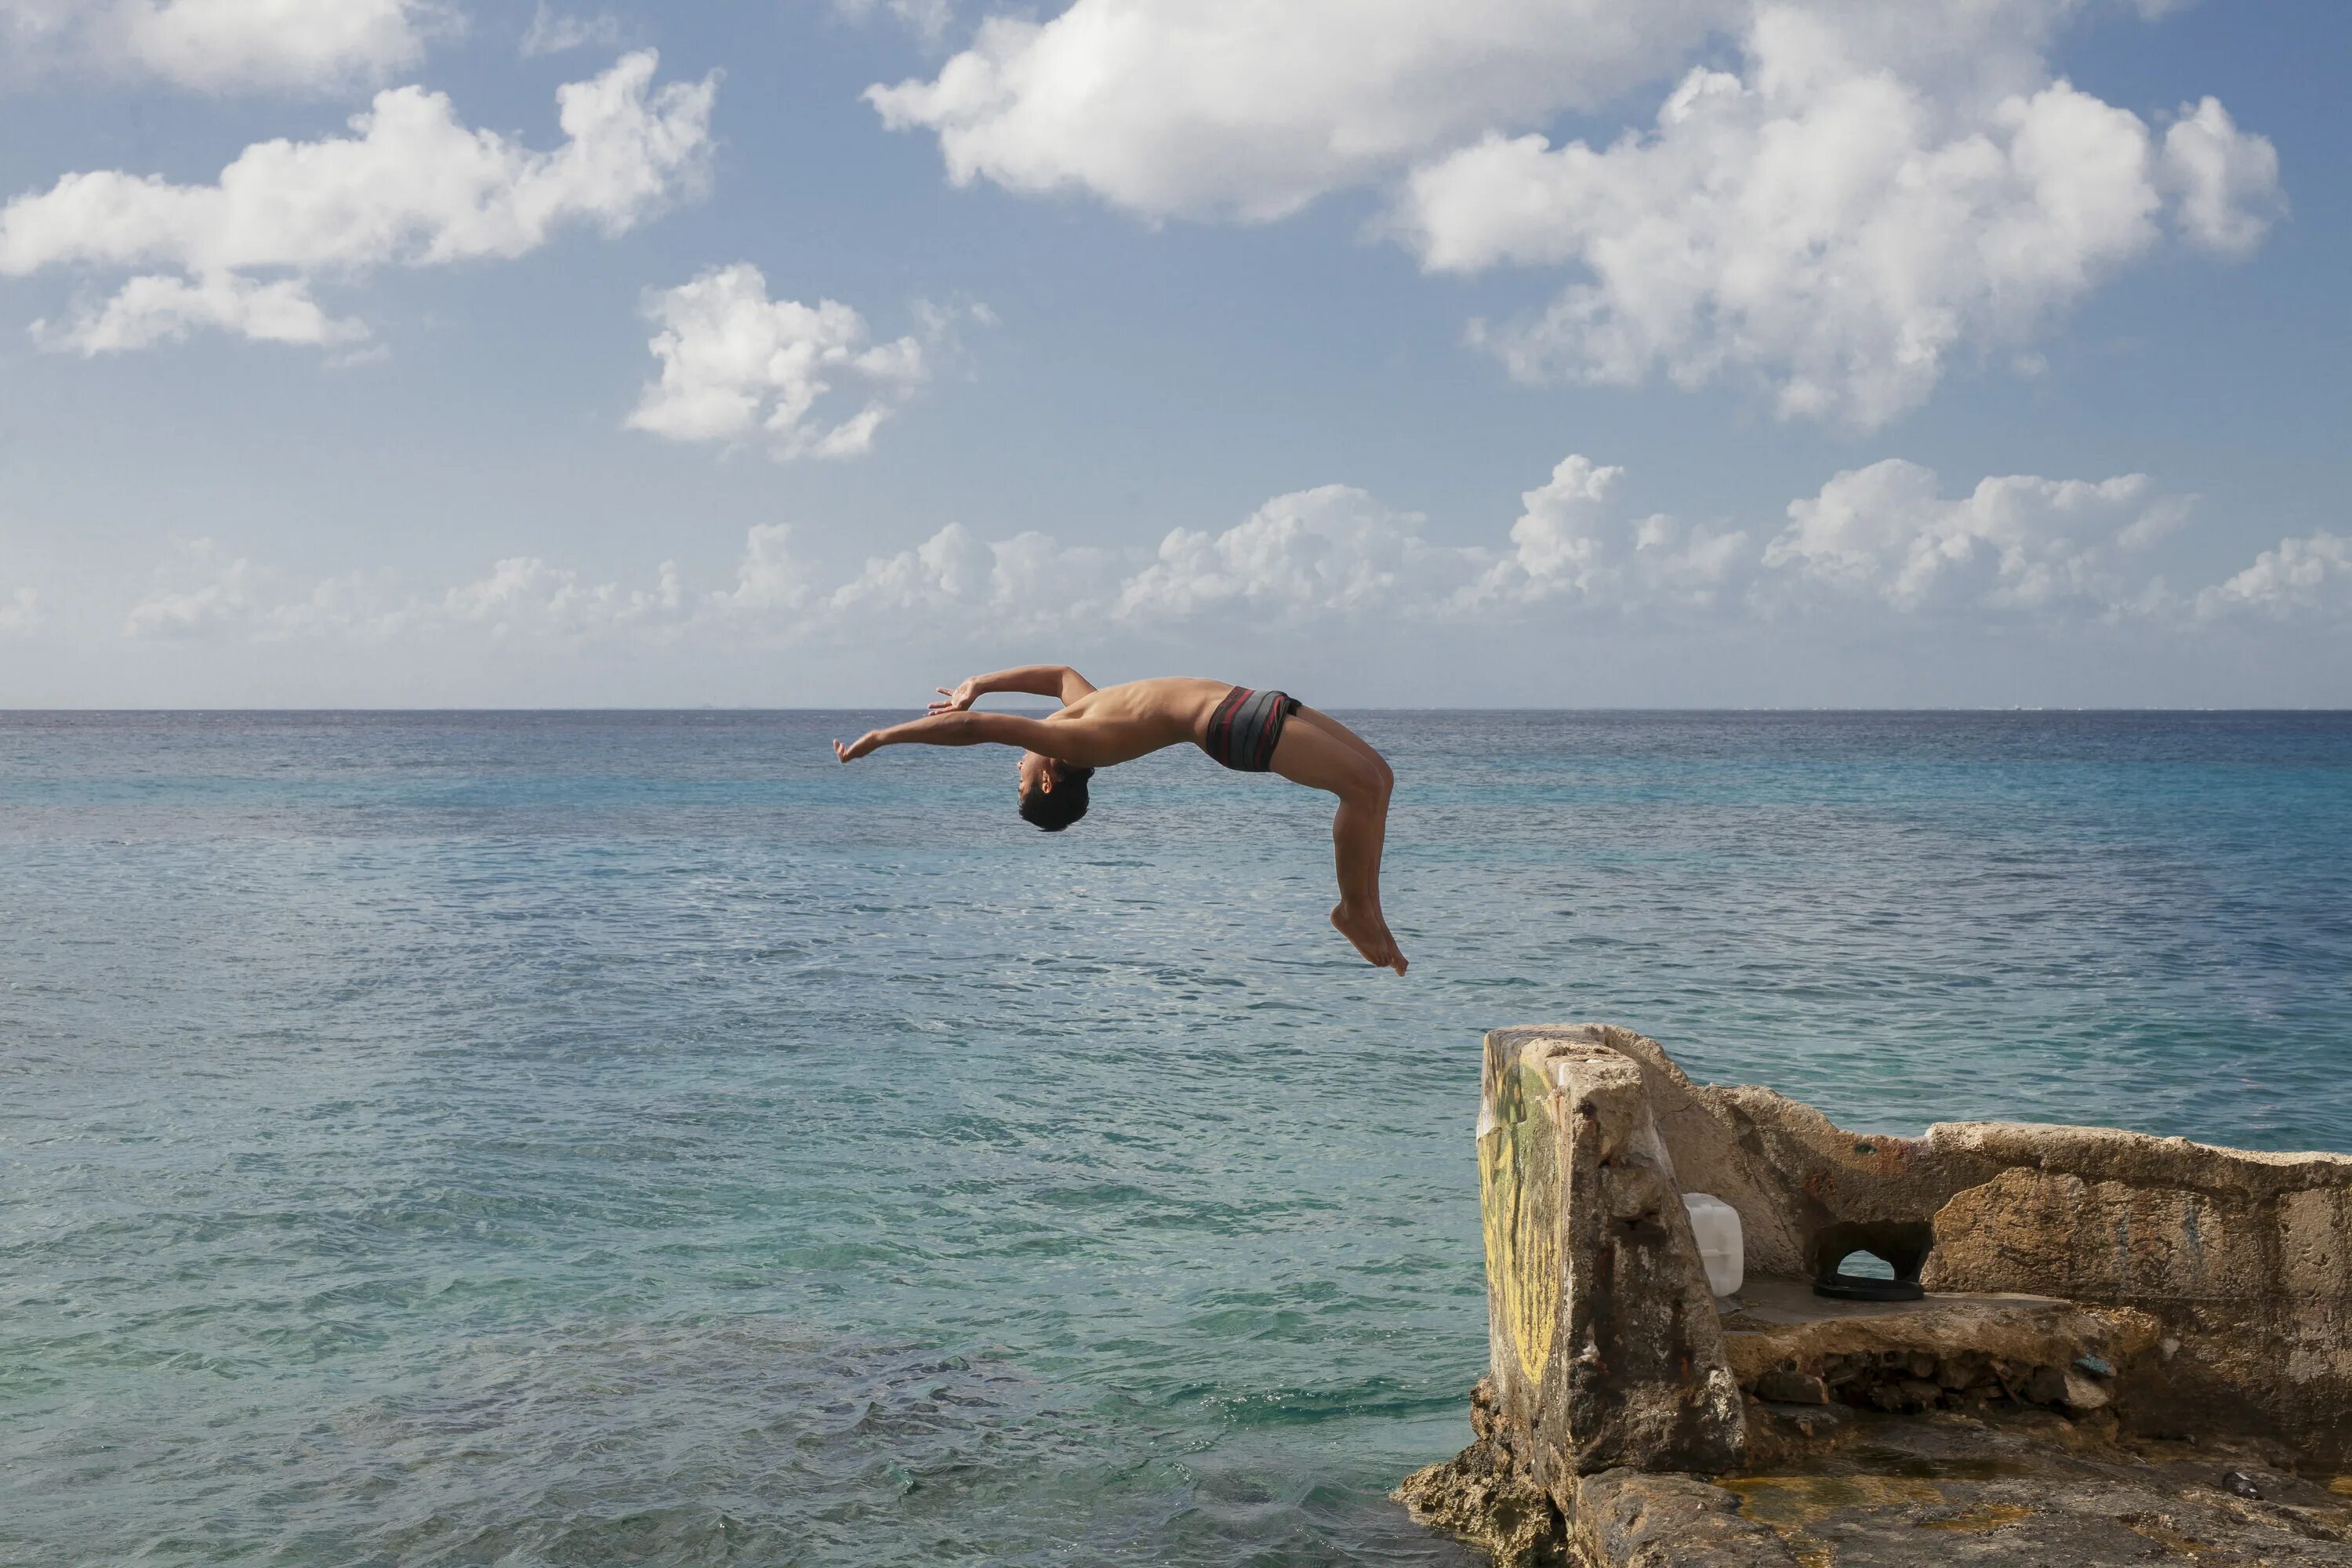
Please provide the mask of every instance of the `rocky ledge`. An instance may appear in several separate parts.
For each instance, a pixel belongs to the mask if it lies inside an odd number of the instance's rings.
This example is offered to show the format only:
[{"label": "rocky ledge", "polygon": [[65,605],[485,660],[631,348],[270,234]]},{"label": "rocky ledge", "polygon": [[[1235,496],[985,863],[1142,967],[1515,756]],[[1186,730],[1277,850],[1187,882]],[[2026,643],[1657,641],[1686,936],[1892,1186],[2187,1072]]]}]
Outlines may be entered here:
[{"label": "rocky ledge", "polygon": [[[1489,1295],[1491,1371],[1474,1395],[1472,1447],[1409,1478],[1398,1495],[1419,1520],[1486,1547],[1500,1563],[1637,1568],[1937,1564],[2352,1564],[2352,1157],[2252,1153],[2104,1130],[1987,1123],[1940,1125],[1916,1140],[1853,1135],[1770,1090],[1694,1086],[1655,1043],[1621,1028],[1579,1026],[1499,1030],[1487,1037],[1478,1142]],[[1747,1277],[1732,1298],[1714,1298],[1683,1203],[1684,1193],[1710,1193],[1739,1215]],[[1815,1292],[1857,1250],[1883,1258],[1916,1300],[1852,1301]]]},{"label": "rocky ledge", "polygon": [[1499,1568],[1826,1568],[1832,1564],[1895,1568],[1988,1564],[2067,1568],[2172,1563],[2214,1568],[2352,1564],[2352,1478],[2312,1477],[2291,1448],[2255,1441],[2132,1438],[2107,1418],[2084,1421],[2021,1407],[1903,1416],[1842,1406],[1751,1406],[1758,1453],[1738,1472],[1714,1478],[1619,1468],[1575,1479],[1564,1510],[1494,1437],[1488,1384],[1475,1402],[1483,1436],[1455,1458],[1413,1474],[1396,1493],[1417,1521],[1486,1549]]}]

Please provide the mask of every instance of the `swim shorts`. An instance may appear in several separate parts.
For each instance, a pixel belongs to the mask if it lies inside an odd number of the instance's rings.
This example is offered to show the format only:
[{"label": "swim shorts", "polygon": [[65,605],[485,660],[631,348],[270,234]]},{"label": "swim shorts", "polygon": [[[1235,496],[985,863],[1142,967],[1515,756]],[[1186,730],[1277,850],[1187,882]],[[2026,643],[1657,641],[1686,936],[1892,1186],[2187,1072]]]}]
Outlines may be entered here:
[{"label": "swim shorts", "polygon": [[1232,770],[1248,772],[1266,772],[1288,717],[1299,711],[1300,702],[1278,690],[1257,691],[1236,686],[1221,701],[1210,720],[1203,747],[1213,759]]}]

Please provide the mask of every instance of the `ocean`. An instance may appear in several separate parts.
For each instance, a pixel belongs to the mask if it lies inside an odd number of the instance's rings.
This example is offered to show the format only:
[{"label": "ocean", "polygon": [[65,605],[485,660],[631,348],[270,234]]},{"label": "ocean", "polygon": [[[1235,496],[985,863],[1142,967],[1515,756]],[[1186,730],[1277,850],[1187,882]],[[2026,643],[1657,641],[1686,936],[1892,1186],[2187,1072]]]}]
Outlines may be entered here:
[{"label": "ocean", "polygon": [[1502,1024],[1603,1019],[1656,1036],[1700,1079],[1770,1084],[1866,1131],[1975,1117],[2105,1123],[2265,1149],[2352,1149],[2352,716],[2335,714],[1811,714],[1370,712],[1348,716],[1397,768],[1384,889],[1411,975],[1368,970],[1324,922],[1334,896],[1322,797],[1171,752],[1097,777],[1092,816],[1056,837],[1016,819],[1010,753],[897,749],[844,769],[826,749],[886,714],[696,713],[0,715],[0,1563],[14,1564],[1470,1564],[1473,1553],[1415,1530],[1384,1494],[1407,1471],[1458,1448],[1486,1347],[1473,1132],[1481,1032]]}]

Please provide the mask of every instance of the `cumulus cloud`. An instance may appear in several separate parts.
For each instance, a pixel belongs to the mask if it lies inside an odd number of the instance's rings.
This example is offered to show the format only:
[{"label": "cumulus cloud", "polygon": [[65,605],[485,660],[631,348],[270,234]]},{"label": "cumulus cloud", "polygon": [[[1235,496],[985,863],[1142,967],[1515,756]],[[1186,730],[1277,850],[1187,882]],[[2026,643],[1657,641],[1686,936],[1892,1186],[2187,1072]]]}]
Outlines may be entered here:
[{"label": "cumulus cloud", "polygon": [[984,601],[989,595],[992,552],[961,523],[950,523],[919,547],[868,559],[857,575],[834,592],[826,600],[831,609],[845,611],[916,611],[941,609],[957,604]]},{"label": "cumulus cloud", "polygon": [[429,38],[462,29],[457,12],[438,0],[0,0],[0,26],[11,34],[21,58],[155,78],[206,92],[254,89],[315,92],[381,77],[420,59]]},{"label": "cumulus cloud", "polygon": [[1417,169],[1408,179],[1398,221],[1428,268],[1470,272],[1503,264],[1570,267],[1580,274],[1538,318],[1473,332],[1517,378],[1631,384],[1660,371],[1685,387],[1738,375],[1768,387],[1779,413],[1874,427],[1923,402],[1961,347],[2023,349],[2097,282],[2158,243],[2169,192],[2176,223],[2202,245],[2242,253],[2259,240],[2275,195],[2276,161],[2267,142],[2240,132],[2211,100],[2158,145],[2141,119],[2058,80],[1968,115],[1848,48],[1848,39],[1814,16],[1768,9],[1748,36],[1747,75],[1696,69],[1670,95],[1652,128],[1605,148],[1496,135]]},{"label": "cumulus cloud", "polygon": [[2183,110],[2164,135],[2161,176],[2175,198],[2175,223],[2192,242],[2226,256],[2242,256],[2252,251],[2284,208],[2275,150],[2268,139],[2242,132],[2218,100],[2209,96]]},{"label": "cumulus cloud", "polygon": [[2306,536],[2284,538],[2275,548],[2262,552],[2251,565],[2223,582],[2201,591],[2193,601],[2196,613],[2206,619],[2252,614],[2277,619],[2352,616],[2352,538],[2321,530]]},{"label": "cumulus cloud", "polygon": [[[835,300],[771,300],[763,273],[749,263],[710,268],[689,282],[649,296],[646,313],[660,329],[647,345],[661,365],[658,379],[646,388],[626,423],[632,427],[680,441],[736,441],[761,431],[778,458],[847,458],[870,451],[878,427],[933,377],[936,343],[952,328],[945,315],[925,312],[927,342],[910,334],[876,344],[860,312]],[[839,391],[857,405],[853,413],[818,415],[818,405]]]},{"label": "cumulus cloud", "polygon": [[[1078,0],[1047,22],[993,16],[935,76],[868,89],[887,126],[933,132],[955,182],[986,179],[1022,193],[1086,192],[1149,218],[1276,220],[1328,191],[1370,183],[1392,193],[1386,229],[1433,270],[1468,272],[1506,265],[1569,269],[1572,281],[1539,316],[1473,331],[1520,379],[1631,384],[1660,372],[1684,386],[1736,377],[1763,386],[1781,414],[1874,427],[1921,402],[1959,351],[1997,352],[2031,364],[2030,343],[2090,289],[2173,232],[2210,251],[2244,255],[2282,209],[2274,150],[2209,99],[2185,110],[2159,141],[2141,119],[2052,75],[2046,45],[2082,0],[1984,0],[1960,6],[1891,6],[1871,0],[1482,0],[1454,5],[1326,0]],[[1564,110],[1605,110],[1631,86],[1669,76],[1728,34],[1740,41],[1742,70],[1689,69],[1652,119],[1603,148],[1540,133]]]},{"label": "cumulus cloud", "polygon": [[[699,587],[672,561],[636,584],[608,580],[536,556],[512,556],[446,590],[399,595],[359,574],[307,582],[198,541],[177,552],[120,623],[135,638],[470,637],[567,646],[597,639],[856,639],[887,626],[894,637],[987,638],[1269,635],[1328,638],[1538,621],[1564,614],[1601,626],[1667,621],[1695,628],[1814,620],[1898,626],[1931,619],[2180,626],[2240,615],[2352,622],[2352,539],[2324,531],[2283,541],[2237,574],[2186,597],[2170,594],[2154,570],[2153,547],[2184,525],[2193,499],[2167,494],[2142,474],[2094,481],[2000,475],[1948,496],[1933,470],[1898,458],[1841,473],[1786,508],[1785,525],[1769,538],[1717,521],[1692,522],[1624,505],[1624,471],[1572,453],[1524,496],[1517,521],[1476,543],[1433,539],[1427,520],[1351,486],[1330,484],[1276,496],[1223,530],[1171,529],[1155,543],[1079,546],[1034,530],[994,541],[953,521],[917,543],[826,572],[810,564],[787,522],[751,527],[726,579]],[[37,602],[26,589],[0,603],[0,632],[30,625]]]},{"label": "cumulus cloud", "polygon": [[40,333],[45,345],[89,354],[146,346],[204,326],[265,341],[323,344],[348,342],[365,329],[331,316],[311,297],[317,278],[346,279],[384,266],[418,267],[522,256],[572,223],[621,233],[697,184],[702,176],[716,79],[653,87],[656,56],[648,50],[625,57],[606,73],[558,89],[562,146],[538,153],[494,132],[466,129],[446,96],[412,86],[383,91],[351,123],[352,135],[309,142],[274,141],[249,145],[211,184],[183,185],[117,171],[77,173],[0,207],[0,275],[20,277],[57,268],[90,273],[142,270],[108,300]]},{"label": "cumulus cloud", "polygon": [[1790,503],[1788,526],[1765,547],[1761,563],[1805,584],[1824,585],[1908,612],[1960,606],[2009,610],[2046,610],[2073,605],[2109,612],[2127,605],[2137,592],[2122,575],[2126,558],[2185,521],[2189,501],[2159,494],[2147,476],[2133,474],[2096,482],[2012,476],[1985,479],[1966,497],[1944,499],[1934,471],[1899,458],[1836,475],[1816,496]]},{"label": "cumulus cloud", "polygon": [[1525,510],[1511,529],[1511,549],[1486,569],[1456,599],[1472,606],[1502,601],[1528,604],[1559,593],[1589,594],[1604,581],[1607,547],[1600,531],[1608,499],[1623,474],[1621,468],[1598,466],[1580,455],[1573,454],[1558,464],[1547,484],[1522,494]]},{"label": "cumulus cloud", "polygon": [[1453,6],[1394,0],[1078,0],[1047,22],[994,15],[934,79],[873,87],[866,96],[891,129],[932,131],[956,183],[983,178],[1019,192],[1085,191],[1145,216],[1277,219],[1326,192],[1379,175],[1433,145],[1468,137],[1496,122],[1541,121],[1565,108],[1592,108],[1701,43],[1729,7],[1715,0],[1492,0]]},{"label": "cumulus cloud", "polygon": [[1512,617],[1547,605],[1664,611],[1715,604],[1753,557],[1745,533],[1684,525],[1664,515],[1630,520],[1612,501],[1621,471],[1571,454],[1545,484],[1523,496],[1524,511],[1502,545],[1453,545],[1430,539],[1423,515],[1394,510],[1360,488],[1334,483],[1277,496],[1224,530],[1172,529],[1150,549],[1125,551],[1065,544],[1040,531],[990,542],[952,523],[916,548],[869,559],[854,577],[821,602],[831,611],[971,612],[1019,626],[1082,626],[1145,629],[1221,623],[1293,630],[1331,623],[1450,622]]},{"label": "cumulus cloud", "polygon": [[1360,614],[1393,606],[1416,582],[1416,570],[1462,563],[1460,553],[1428,545],[1419,537],[1420,515],[1392,511],[1354,486],[1328,485],[1274,498],[1240,523],[1217,533],[1178,528],[1163,538],[1150,563],[1121,584],[1113,604],[1121,616],[1147,619],[1174,619],[1237,611],[1295,620],[1318,616]]},{"label": "cumulus cloud", "polygon": [[[562,641],[618,635],[660,637],[727,629],[800,636],[913,619],[925,626],[981,626],[1009,634],[1104,627],[1143,630],[1235,621],[1297,629],[1335,621],[1456,621],[1469,616],[1512,615],[1543,603],[1665,579],[1643,563],[1658,553],[1690,558],[1670,519],[1626,520],[1599,507],[1619,472],[1571,456],[1527,500],[1529,510],[1506,548],[1445,545],[1427,539],[1422,516],[1388,508],[1361,489],[1333,484],[1276,496],[1225,530],[1171,529],[1157,544],[1125,549],[1066,543],[1035,530],[992,542],[952,521],[913,547],[875,554],[829,582],[797,553],[791,524],[751,527],[729,584],[690,592],[675,563],[664,562],[645,586],[597,580],[535,555],[500,559],[481,576],[436,593],[398,596],[355,574],[310,584],[199,541],[183,547],[121,622],[126,636],[146,639],[337,636],[369,639],[457,633]],[[1565,508],[1592,538],[1575,552],[1596,563],[1591,574],[1563,571],[1558,535]]]},{"label": "cumulus cloud", "polygon": [[676,563],[661,562],[650,589],[625,589],[615,583],[586,583],[575,569],[552,565],[537,557],[515,557],[499,561],[486,577],[451,589],[445,595],[440,608],[449,622],[490,626],[498,635],[533,630],[567,636],[675,621],[686,605]]},{"label": "cumulus cloud", "polygon": [[808,602],[813,593],[808,568],[790,551],[791,525],[779,523],[754,525],[749,530],[734,587],[712,595],[713,607],[721,612],[758,614],[797,610]]}]

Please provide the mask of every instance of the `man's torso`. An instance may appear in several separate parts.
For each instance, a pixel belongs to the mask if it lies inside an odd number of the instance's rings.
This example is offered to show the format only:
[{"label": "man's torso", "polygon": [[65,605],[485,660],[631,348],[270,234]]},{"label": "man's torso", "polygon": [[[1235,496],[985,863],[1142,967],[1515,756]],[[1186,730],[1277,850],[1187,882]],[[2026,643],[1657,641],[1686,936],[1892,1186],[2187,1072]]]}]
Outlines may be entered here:
[{"label": "man's torso", "polygon": [[1229,682],[1199,678],[1171,677],[1134,681],[1101,688],[1071,702],[1045,721],[1085,727],[1088,752],[1098,752],[1103,759],[1089,765],[1113,765],[1182,742],[1201,744],[1216,705],[1234,689]]}]

